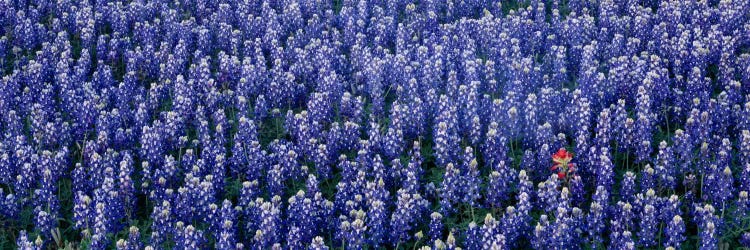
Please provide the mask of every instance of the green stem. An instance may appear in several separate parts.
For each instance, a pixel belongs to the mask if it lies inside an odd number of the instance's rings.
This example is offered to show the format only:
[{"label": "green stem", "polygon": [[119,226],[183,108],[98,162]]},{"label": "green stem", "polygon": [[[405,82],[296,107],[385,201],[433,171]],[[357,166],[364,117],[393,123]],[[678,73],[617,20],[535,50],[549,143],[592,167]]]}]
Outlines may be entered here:
[{"label": "green stem", "polygon": [[473,206],[470,206],[470,210],[472,218],[472,221],[475,221],[475,218]]},{"label": "green stem", "polygon": [[667,131],[666,131],[667,133],[665,134],[669,134],[671,132],[669,119],[668,114],[668,107],[665,107],[664,112],[665,119],[666,123]]},{"label": "green stem", "polygon": [[658,245],[656,246],[661,246],[661,242],[662,238],[661,240],[662,237],[661,237],[664,224],[662,223],[660,223],[659,226],[659,230],[657,235],[658,241]]},{"label": "green stem", "polygon": [[628,170],[629,172],[629,155],[630,149],[628,148],[626,155],[625,162],[627,172]]},{"label": "green stem", "polygon": [[703,196],[703,190],[705,175],[702,174],[701,176],[700,191],[700,195]]}]

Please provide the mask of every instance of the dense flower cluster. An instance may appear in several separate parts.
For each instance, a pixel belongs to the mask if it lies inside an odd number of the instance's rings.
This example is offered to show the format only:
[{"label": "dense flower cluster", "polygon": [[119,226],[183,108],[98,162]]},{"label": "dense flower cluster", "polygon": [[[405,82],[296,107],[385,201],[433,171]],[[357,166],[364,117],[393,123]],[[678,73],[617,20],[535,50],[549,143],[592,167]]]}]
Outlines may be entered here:
[{"label": "dense flower cluster", "polygon": [[144,1],[0,0],[0,245],[32,250],[79,245],[92,249],[374,249],[378,248],[439,249],[597,249],[750,247],[750,104],[750,0],[539,1],[325,0],[226,0]]}]

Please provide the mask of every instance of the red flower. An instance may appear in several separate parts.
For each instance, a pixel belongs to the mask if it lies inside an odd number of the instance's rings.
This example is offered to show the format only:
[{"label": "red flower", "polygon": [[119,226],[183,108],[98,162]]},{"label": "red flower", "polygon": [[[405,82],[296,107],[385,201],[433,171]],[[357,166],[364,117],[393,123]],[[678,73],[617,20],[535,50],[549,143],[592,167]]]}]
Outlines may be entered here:
[{"label": "red flower", "polygon": [[566,165],[572,160],[573,154],[567,151],[563,148],[560,148],[556,153],[552,155],[553,161],[557,164]]},{"label": "red flower", "polygon": [[552,156],[554,164],[550,169],[558,172],[557,174],[559,179],[565,179],[566,176],[574,171],[574,164],[569,162],[573,159],[573,154],[569,152],[563,148],[561,148],[554,154]]}]

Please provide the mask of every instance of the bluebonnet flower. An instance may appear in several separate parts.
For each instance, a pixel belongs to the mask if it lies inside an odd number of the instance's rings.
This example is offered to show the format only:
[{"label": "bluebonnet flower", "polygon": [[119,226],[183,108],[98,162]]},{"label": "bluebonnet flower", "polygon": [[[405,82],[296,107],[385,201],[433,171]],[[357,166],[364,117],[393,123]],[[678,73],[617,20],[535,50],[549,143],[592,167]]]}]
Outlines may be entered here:
[{"label": "bluebonnet flower", "polygon": [[19,235],[16,242],[16,246],[18,249],[29,250],[37,250],[42,249],[42,241],[41,239],[38,235],[37,238],[34,242],[29,241],[27,234],[25,230],[19,231]]},{"label": "bluebonnet flower", "polygon": [[[403,186],[411,190],[418,190],[420,185],[417,185],[421,180],[424,173],[422,166],[423,159],[421,155],[421,147],[419,141],[414,141],[411,151],[409,153],[409,161],[406,168],[402,174],[407,177],[403,182]],[[413,180],[409,179],[410,174],[414,176]]]},{"label": "bluebonnet flower", "polygon": [[676,170],[675,174],[681,174],[690,169],[690,165],[692,162],[693,152],[693,146],[691,140],[688,133],[681,129],[677,129],[674,133],[673,144],[673,149],[675,157]]},{"label": "bluebonnet flower", "polygon": [[525,170],[520,170],[518,174],[518,183],[517,187],[519,194],[521,193],[525,193],[533,197],[534,192],[533,187],[533,183],[529,178]]},{"label": "bluebonnet flower", "polygon": [[701,241],[700,249],[715,249],[718,245],[718,239],[719,229],[717,223],[720,223],[720,218],[714,214],[715,210],[714,207],[709,204],[702,206],[696,205],[695,209],[696,217],[696,223],[698,224],[700,233],[699,233]]},{"label": "bluebonnet flower", "polygon": [[468,249],[472,250],[481,249],[482,245],[482,232],[480,231],[480,227],[474,222],[473,221],[468,224],[466,231],[464,233],[466,238],[465,243],[465,248]]},{"label": "bluebonnet flower", "polygon": [[530,140],[537,130],[539,125],[537,111],[537,97],[535,93],[530,93],[527,97],[524,103],[524,111],[523,109],[524,117],[524,122],[523,126],[524,130],[524,134],[530,138],[525,140]]},{"label": "bluebonnet flower", "polygon": [[221,216],[219,220],[216,220],[219,222],[220,234],[214,236],[218,238],[217,240],[216,247],[218,249],[232,249],[236,247],[237,240],[236,237],[236,227],[235,222],[236,220],[235,209],[232,204],[229,200],[225,200],[222,204],[221,211]]},{"label": "bluebonnet flower", "polygon": [[558,179],[556,175],[551,175],[547,180],[538,184],[538,189],[537,193],[538,197],[543,209],[547,212],[551,212],[555,210],[558,204],[559,200],[559,196],[558,189],[559,183]]},{"label": "bluebonnet flower", "polygon": [[280,238],[279,232],[281,226],[280,196],[274,196],[271,202],[259,200],[255,202],[260,205],[256,208],[260,210],[258,214],[260,220],[259,229],[255,232],[253,245],[262,248],[267,248],[278,242]]},{"label": "bluebonnet flower", "polygon": [[445,174],[441,187],[440,199],[441,211],[446,214],[449,214],[455,211],[454,210],[453,205],[459,201],[461,193],[460,184],[460,180],[461,174],[459,169],[455,167],[452,163],[448,163],[445,169]]},{"label": "bluebonnet flower", "polygon": [[542,214],[535,227],[531,241],[533,247],[537,248],[550,245],[552,243],[551,240],[552,229],[549,222],[547,214]]},{"label": "bluebonnet flower", "polygon": [[451,144],[452,138],[448,131],[448,126],[446,122],[441,122],[437,124],[437,128],[435,134],[435,146],[437,165],[446,165],[453,160],[453,154],[450,148],[453,148]]},{"label": "bluebonnet flower", "polygon": [[507,161],[508,139],[504,136],[502,134],[497,123],[493,121],[489,126],[486,133],[485,137],[485,141],[481,148],[485,161],[488,165],[493,166],[497,164],[501,161]]},{"label": "bluebonnet flower", "polygon": [[283,183],[285,180],[283,176],[283,171],[281,166],[277,164],[271,167],[268,172],[268,176],[266,178],[268,183],[267,183],[269,194],[273,196],[277,196],[281,195],[284,189]]},{"label": "bluebonnet flower", "polygon": [[[191,172],[186,174],[184,182],[184,186],[177,189],[177,193],[175,203],[175,213],[179,215],[182,218],[189,219],[193,219],[197,214],[197,209],[194,204],[199,198],[200,187],[199,187],[201,183],[198,177],[193,176],[194,173]],[[196,167],[194,170],[198,168]]]},{"label": "bluebonnet flower", "polygon": [[265,95],[260,95],[256,96],[255,104],[253,109],[254,113],[254,117],[259,120],[261,120],[269,116],[270,110],[270,105],[266,99]]},{"label": "bluebonnet flower", "polygon": [[495,239],[496,235],[501,235],[500,227],[500,223],[492,217],[494,216],[489,213],[485,216],[484,223],[481,228],[482,236],[482,249],[489,249],[495,243]]},{"label": "bluebonnet flower", "polygon": [[[16,198],[13,194],[9,194],[5,195],[1,188],[0,190],[0,209],[2,209],[2,212],[0,212],[0,216],[1,215],[9,217],[13,217],[17,215],[18,213],[18,208],[16,202]],[[75,219],[75,213],[74,215],[74,221]]]},{"label": "bluebonnet flower", "polygon": [[570,207],[569,191],[565,186],[560,193],[560,201],[557,205],[555,211],[555,220],[551,225],[551,238],[549,239],[552,244],[568,247],[575,245],[578,237],[577,232],[580,232],[580,229],[576,229],[577,219],[581,218],[574,218],[574,212],[578,214],[576,217],[580,214],[580,210],[576,208],[572,209]]},{"label": "bluebonnet flower", "polygon": [[[5,57],[7,53],[7,48],[8,40],[6,36],[2,36],[1,38],[0,36],[0,58],[5,58]],[[4,59],[2,62],[4,63]]]},{"label": "bluebonnet flower", "polygon": [[181,249],[200,249],[204,246],[205,242],[204,235],[203,231],[196,229],[193,225],[189,225],[185,226],[182,222],[177,222],[175,227],[177,231],[175,240],[176,248]]},{"label": "bluebonnet flower", "polygon": [[[621,233],[619,233],[620,235],[621,236],[617,237],[618,241],[612,243],[613,247],[616,247],[622,249],[631,249],[629,250],[635,249],[635,243],[632,238],[632,234],[630,231],[626,230]],[[614,232],[614,234],[618,234],[618,232]]]},{"label": "bluebonnet flower", "polygon": [[492,238],[491,244],[489,248],[494,250],[497,249],[503,249],[507,248],[506,242],[506,238],[501,234],[496,234],[494,238],[493,240]]},{"label": "bluebonnet flower", "polygon": [[74,196],[74,212],[75,228],[83,229],[87,228],[91,225],[93,225],[93,219],[94,217],[92,209],[92,202],[91,198],[82,191],[78,191]]},{"label": "bluebonnet flower", "polygon": [[574,90],[573,108],[574,107],[571,114],[576,114],[575,123],[572,128],[575,132],[575,137],[576,145],[575,152],[578,152],[579,156],[584,158],[584,159],[589,157],[585,154],[590,146],[590,134],[589,129],[591,128],[590,124],[591,114],[591,110],[590,103],[588,99],[584,97],[580,97],[580,90]]},{"label": "bluebonnet flower", "polygon": [[507,246],[517,246],[516,240],[523,235],[524,230],[528,227],[527,222],[528,224],[528,212],[524,206],[529,204],[522,204],[528,202],[528,196],[522,193],[521,198],[527,201],[519,201],[519,210],[512,206],[507,207],[503,218],[502,218],[500,223],[501,227],[499,231],[502,233],[504,238],[508,241]]},{"label": "bluebonnet flower", "polygon": [[[258,144],[256,126],[254,121],[243,116],[239,119],[238,130],[234,137],[233,142],[232,156],[231,160],[232,172],[236,174],[243,173],[253,173],[253,171],[248,171],[247,166],[251,161],[258,165],[263,161],[257,157],[259,152],[253,150],[258,146],[252,144]],[[252,174],[249,178],[255,177]]]},{"label": "bluebonnet flower", "polygon": [[95,206],[95,217],[93,229],[93,233],[91,237],[91,249],[105,249],[108,244],[107,236],[109,224],[105,209],[105,203],[99,202]]},{"label": "bluebonnet flower", "polygon": [[376,247],[383,243],[384,240],[387,235],[386,227],[387,225],[387,212],[382,200],[376,200],[371,203],[370,209],[368,212],[368,220],[367,224],[370,238],[369,237],[369,241],[372,246]]},{"label": "bluebonnet flower", "polygon": [[[352,231],[351,224],[348,220],[347,216],[343,215],[339,215],[338,221],[340,221],[337,229],[338,229],[335,233],[334,237],[339,241],[340,241],[342,245],[350,245],[350,240],[352,239],[348,238],[353,234]],[[356,213],[356,211],[352,209],[351,213]],[[294,238],[290,239],[288,240],[294,240]],[[292,242],[290,242],[290,244],[295,244]],[[290,246],[294,247],[294,245]],[[295,229],[297,228],[292,228]]]},{"label": "bluebonnet flower", "polygon": [[602,234],[605,228],[605,214],[604,207],[596,201],[591,203],[590,209],[586,221],[586,227],[589,238],[592,248],[597,248],[604,243],[602,236]]},{"label": "bluebonnet flower", "polygon": [[[400,154],[403,149],[403,138],[404,134],[402,128],[401,119],[396,115],[391,115],[391,123],[387,130],[386,134],[384,135],[382,144],[382,148],[386,155],[389,159],[393,159]],[[392,110],[393,113],[397,113],[401,108],[398,103],[394,103]],[[437,139],[438,133],[436,133],[436,148],[437,146]]]},{"label": "bluebonnet flower", "polygon": [[129,229],[128,240],[126,241],[127,243],[128,249],[138,249],[142,248],[142,243],[140,237],[140,231],[138,227],[132,226]]},{"label": "bluebonnet flower", "polygon": [[312,250],[325,250],[329,249],[325,244],[323,238],[319,236],[316,236],[312,241],[307,249]]},{"label": "bluebonnet flower", "polygon": [[634,119],[629,117],[624,120],[624,124],[622,126],[622,131],[618,141],[618,146],[622,150],[626,151],[629,157],[631,150],[635,150],[635,148],[638,144],[636,140],[635,123]]},{"label": "bluebonnet flower", "polygon": [[596,172],[596,181],[597,185],[603,186],[607,189],[610,190],[613,184],[614,180],[613,181],[614,175],[614,165],[611,159],[608,148],[602,148],[599,153],[598,161]]},{"label": "bluebonnet flower", "polygon": [[323,179],[328,179],[331,174],[330,166],[329,165],[331,161],[330,158],[328,149],[326,145],[321,143],[317,145],[316,152],[314,158],[315,165],[318,176]]},{"label": "bluebonnet flower", "polygon": [[733,196],[734,190],[734,181],[733,177],[732,172],[729,166],[725,166],[723,170],[719,175],[717,182],[715,186],[717,193],[713,195],[714,197],[714,204],[717,206],[721,206],[720,210],[724,211],[729,201]]},{"label": "bluebonnet flower", "polygon": [[279,160],[281,167],[281,172],[285,175],[284,180],[289,179],[297,181],[301,179],[302,177],[306,175],[306,166],[300,166],[298,160],[299,154],[295,150],[291,149],[282,156],[280,156]]},{"label": "bluebonnet flower", "polygon": [[[16,190],[16,194],[15,194],[18,198],[22,205],[26,203],[30,197],[29,196],[29,192],[32,186],[34,178],[36,178],[31,163],[24,163],[21,167],[20,171],[19,171],[13,184]],[[17,154],[19,153],[17,150]]]},{"label": "bluebonnet flower", "polygon": [[121,250],[140,249],[141,245],[138,238],[140,235],[138,231],[137,227],[131,227],[129,232],[135,232],[135,241],[130,242],[130,236],[128,240],[122,239],[118,240],[115,244],[116,249]]},{"label": "bluebonnet flower", "polygon": [[738,195],[737,202],[736,200],[737,207],[735,212],[737,217],[740,218],[746,216],[750,213],[750,200],[748,197],[748,192],[746,191],[740,191]]},{"label": "bluebonnet flower", "polygon": [[365,213],[362,209],[356,212],[355,218],[351,224],[350,232],[347,238],[347,241],[349,249],[362,249],[365,242],[365,233],[367,229],[365,222]]},{"label": "bluebonnet flower", "polygon": [[714,249],[718,246],[717,231],[716,225],[712,222],[708,220],[703,226],[701,233],[700,232],[701,238],[701,244],[700,249]]},{"label": "bluebonnet flower", "polygon": [[620,193],[621,199],[629,201],[633,201],[635,199],[635,195],[638,190],[637,191],[636,180],[636,174],[630,171],[627,171],[624,175],[622,180]]},{"label": "bluebonnet flower", "polygon": [[746,232],[741,235],[740,242],[744,247],[746,247],[750,246],[750,233]]},{"label": "bluebonnet flower", "polygon": [[165,148],[162,142],[161,133],[160,129],[155,123],[154,126],[144,126],[141,133],[141,155],[142,159],[146,159],[149,163],[158,165],[162,162]]},{"label": "bluebonnet flower", "polygon": [[646,164],[641,172],[641,181],[640,186],[641,190],[656,189],[656,179],[654,167],[653,169],[650,165],[651,164]]},{"label": "bluebonnet flower", "polygon": [[571,201],[572,205],[577,207],[581,205],[585,200],[585,191],[584,182],[580,175],[576,175],[570,178],[569,188],[572,194]]},{"label": "bluebonnet flower", "polygon": [[[534,140],[535,142],[533,148],[538,148],[540,150],[539,154],[545,156],[552,152],[550,152],[547,150],[541,150],[544,145],[550,146],[550,144],[555,146],[559,146],[554,144],[555,137],[553,134],[552,125],[548,122],[537,127]],[[563,145],[559,145],[560,146],[556,148],[563,148]]]},{"label": "bluebonnet flower", "polygon": [[[387,186],[388,181],[390,181],[390,177],[392,176],[388,175],[386,166],[384,165],[380,156],[381,155],[375,155],[372,160],[372,165],[370,174],[372,178],[378,182],[381,182],[383,187]],[[380,183],[376,184],[380,185]]]},{"label": "bluebonnet flower", "polygon": [[613,244],[618,247],[622,247],[627,246],[628,242],[632,242],[632,238],[628,235],[630,234],[629,228],[634,228],[633,220],[634,218],[633,206],[629,203],[621,201],[617,203],[617,207],[613,209],[615,209],[614,218],[610,221],[612,233],[610,235],[610,239]]},{"label": "bluebonnet flower", "polygon": [[493,207],[500,207],[504,201],[508,199],[510,185],[514,176],[513,170],[509,169],[506,165],[504,161],[500,161],[494,169],[496,169],[489,174],[489,181],[486,196],[485,198],[488,204]]},{"label": "bluebonnet flower", "polygon": [[614,120],[609,116],[611,116],[610,111],[607,107],[599,113],[597,120],[597,124],[595,138],[595,146],[600,147],[598,148],[607,147],[608,149],[609,145],[610,138],[612,131],[611,120]]},{"label": "bluebonnet flower", "polygon": [[470,205],[474,206],[476,202],[481,196],[479,184],[481,181],[479,178],[479,172],[477,160],[473,156],[472,150],[470,147],[466,147],[467,156],[471,155],[471,159],[468,163],[464,158],[463,169],[466,173],[461,175],[462,191],[462,197],[461,201]]},{"label": "bluebonnet flower", "polygon": [[656,208],[651,204],[646,204],[642,209],[640,219],[640,230],[637,235],[638,235],[640,245],[646,247],[650,247],[656,245],[656,241],[657,223],[657,217]]},{"label": "bluebonnet flower", "polygon": [[361,196],[361,195],[366,184],[364,179],[366,174],[362,171],[359,171],[357,163],[345,160],[347,158],[343,155],[339,158],[341,162],[339,165],[342,170],[343,181],[340,181],[336,186],[338,191],[335,197],[335,203],[337,211],[349,211],[350,209],[345,208],[346,203],[353,200],[357,196]]},{"label": "bluebonnet flower", "polygon": [[515,216],[519,218],[515,222],[518,229],[518,237],[528,237],[529,235],[527,230],[530,228],[530,224],[532,221],[531,215],[531,211],[533,207],[531,199],[532,199],[531,195],[525,191],[521,189],[517,196],[518,201],[516,205],[516,211]]},{"label": "bluebonnet flower", "polygon": [[390,236],[391,241],[394,245],[410,239],[408,232],[413,229],[413,222],[418,221],[421,216],[420,215],[426,204],[421,195],[417,193],[411,194],[406,192],[406,190],[400,189],[397,193],[397,200],[396,209],[391,216],[390,225]]},{"label": "bluebonnet flower", "polygon": [[12,181],[12,177],[16,175],[14,170],[11,166],[11,160],[5,145],[1,142],[0,143],[0,149],[2,153],[0,155],[0,174],[2,174],[2,177],[0,177],[0,181],[4,183],[9,183]]},{"label": "bluebonnet flower", "polygon": [[360,135],[360,131],[361,129],[359,124],[348,121],[343,124],[343,129],[341,141],[340,141],[342,149],[350,150],[356,148],[356,144]]},{"label": "bluebonnet flower", "polygon": [[668,240],[664,243],[665,247],[672,247],[676,249],[679,249],[682,243],[686,238],[684,235],[685,231],[685,224],[683,220],[679,215],[675,215],[667,224],[665,231],[666,236]]},{"label": "bluebonnet flower", "polygon": [[287,241],[287,247],[291,249],[302,249],[303,247],[303,243],[301,242],[301,238],[300,233],[301,235],[301,229],[298,227],[290,227],[286,237]]},{"label": "bluebonnet flower", "polygon": [[432,241],[436,241],[442,239],[443,229],[443,223],[442,221],[443,217],[440,213],[436,212],[433,212],[430,216],[431,220],[430,225],[430,231],[429,229],[430,238]]},{"label": "bluebonnet flower", "polygon": [[[44,236],[49,236],[53,228],[57,227],[57,223],[56,219],[60,205],[56,195],[57,185],[54,184],[56,175],[54,177],[49,167],[50,162],[47,162],[43,167],[39,190],[35,190],[35,196],[34,203],[36,204],[34,208],[35,215],[35,226]],[[49,150],[44,153],[50,154]]]},{"label": "bluebonnet flower", "polygon": [[680,206],[681,206],[680,198],[676,195],[671,195],[666,201],[662,201],[660,208],[659,206],[660,214],[660,220],[667,224],[674,217],[682,214]]},{"label": "bluebonnet flower", "polygon": [[382,173],[377,173],[373,167],[374,163],[372,157],[368,152],[369,142],[366,140],[360,140],[358,144],[359,149],[357,152],[357,156],[355,157],[355,161],[358,165],[359,169],[368,172],[373,172],[366,176],[370,177],[374,174],[378,174],[382,177]]},{"label": "bluebonnet flower", "polygon": [[[214,216],[215,219],[219,216],[215,212],[219,206],[216,206],[216,189],[213,183],[214,175],[206,175],[200,182],[195,191],[195,197],[192,201],[197,211],[197,216],[205,220],[210,216]],[[213,204],[214,208],[211,208]]]},{"label": "bluebonnet flower", "polygon": [[519,128],[520,124],[519,124],[521,121],[519,113],[518,108],[514,106],[510,106],[512,107],[507,108],[506,116],[507,122],[506,128],[505,128],[508,134],[509,138],[515,138],[519,136]]},{"label": "bluebonnet flower", "polygon": [[[701,111],[697,108],[692,108],[689,113],[688,117],[685,121],[685,132],[690,140],[691,146],[700,145],[705,138],[700,137],[706,135],[705,131],[707,130],[706,126],[702,122]],[[699,99],[694,99],[693,106],[697,106],[701,104]]]},{"label": "bluebonnet flower", "polygon": [[167,240],[173,233],[172,228],[172,223],[174,219],[172,216],[171,206],[168,201],[163,201],[162,204],[156,206],[153,211],[151,218],[153,221],[149,245],[157,246],[161,244]]},{"label": "bluebonnet flower", "polygon": [[659,187],[663,189],[674,189],[676,182],[674,176],[675,172],[673,171],[671,166],[675,166],[672,152],[672,148],[667,146],[666,140],[659,143],[659,149],[656,160],[654,168],[658,178]]}]

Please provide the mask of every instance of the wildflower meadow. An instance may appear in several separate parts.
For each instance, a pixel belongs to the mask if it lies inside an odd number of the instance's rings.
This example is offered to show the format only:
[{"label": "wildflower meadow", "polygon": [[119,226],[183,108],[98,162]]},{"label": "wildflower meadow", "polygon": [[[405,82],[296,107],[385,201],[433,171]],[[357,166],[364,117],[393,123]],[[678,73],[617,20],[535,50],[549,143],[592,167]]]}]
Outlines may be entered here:
[{"label": "wildflower meadow", "polygon": [[0,0],[0,249],[139,249],[311,249],[497,250],[514,249],[749,249],[750,241],[750,0]]}]

